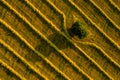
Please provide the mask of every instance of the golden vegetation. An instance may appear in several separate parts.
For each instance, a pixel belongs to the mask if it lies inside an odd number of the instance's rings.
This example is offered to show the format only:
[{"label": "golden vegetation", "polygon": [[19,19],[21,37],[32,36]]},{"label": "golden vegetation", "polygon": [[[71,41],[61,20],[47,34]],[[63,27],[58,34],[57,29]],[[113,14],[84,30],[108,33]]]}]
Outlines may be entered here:
[{"label": "golden vegetation", "polygon": [[[26,0],[22,1],[18,0],[1,0],[0,3],[0,80],[14,80],[18,79],[25,80],[119,80],[120,78],[120,21],[120,10],[119,1],[115,0]],[[70,36],[68,31],[76,21],[80,21],[80,23],[88,30],[88,35],[81,39],[76,36]]]}]

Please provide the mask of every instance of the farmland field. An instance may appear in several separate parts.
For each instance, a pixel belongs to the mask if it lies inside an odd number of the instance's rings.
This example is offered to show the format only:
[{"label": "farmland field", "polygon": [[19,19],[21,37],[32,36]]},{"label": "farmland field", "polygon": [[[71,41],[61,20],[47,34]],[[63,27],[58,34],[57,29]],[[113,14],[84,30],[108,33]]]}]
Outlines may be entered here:
[{"label": "farmland field", "polygon": [[[120,80],[120,4],[120,0],[0,0],[0,80]],[[75,29],[71,31],[72,36],[70,35],[69,30],[72,29],[74,22],[80,22],[81,25],[83,25],[88,33],[83,39],[79,38],[78,35],[82,36],[82,31],[77,35],[74,33]]]}]

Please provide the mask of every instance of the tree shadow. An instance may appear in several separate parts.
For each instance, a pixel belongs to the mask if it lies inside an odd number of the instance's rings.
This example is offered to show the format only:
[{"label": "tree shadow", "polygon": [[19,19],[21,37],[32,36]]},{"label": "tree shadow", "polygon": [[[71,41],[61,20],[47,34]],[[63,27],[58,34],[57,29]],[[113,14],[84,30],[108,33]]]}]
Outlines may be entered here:
[{"label": "tree shadow", "polygon": [[[67,41],[65,37],[58,33],[55,33],[47,37],[58,49],[62,50],[70,47],[72,45],[68,40]],[[44,40],[41,38],[41,43],[36,46],[35,49],[40,52],[40,53],[46,57],[50,55],[51,53],[55,53],[56,52],[55,48],[51,47],[49,43],[48,43]]]},{"label": "tree shadow", "polygon": [[[62,35],[58,32],[54,32],[54,33],[50,35],[47,37],[53,44],[51,44],[51,45],[55,46],[60,50],[67,49],[70,48],[68,49],[72,49],[76,50],[73,44],[69,41]],[[72,28],[68,29],[68,32],[70,35],[72,37],[76,35],[81,39],[82,39],[88,35],[88,33],[85,27],[84,26],[83,27],[81,23],[77,22],[73,24]],[[51,47],[50,44],[42,38],[41,39],[40,43],[41,41],[41,43],[37,45],[35,49],[41,53],[43,53],[44,56],[49,56],[50,54],[55,52],[55,48]],[[77,50],[76,52],[78,52]]]},{"label": "tree shadow", "polygon": [[70,48],[68,47],[72,45],[71,44],[65,37],[58,33],[56,33],[54,34],[49,36],[48,39],[54,43],[60,50],[67,48]]}]

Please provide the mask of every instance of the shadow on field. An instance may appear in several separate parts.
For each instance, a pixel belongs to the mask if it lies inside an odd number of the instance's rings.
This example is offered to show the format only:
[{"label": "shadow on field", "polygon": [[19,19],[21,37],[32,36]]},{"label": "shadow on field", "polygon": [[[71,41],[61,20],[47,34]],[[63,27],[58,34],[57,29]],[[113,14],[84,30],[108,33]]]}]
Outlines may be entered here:
[{"label": "shadow on field", "polygon": [[[61,50],[67,48],[71,46],[71,44],[67,41],[65,37],[64,37],[58,33],[55,33],[51,35],[47,38],[55,45],[55,46]],[[54,48],[51,47],[49,43],[48,43],[44,40],[40,40],[43,41],[34,48],[46,57],[50,55],[51,53],[55,53],[56,52]]]}]

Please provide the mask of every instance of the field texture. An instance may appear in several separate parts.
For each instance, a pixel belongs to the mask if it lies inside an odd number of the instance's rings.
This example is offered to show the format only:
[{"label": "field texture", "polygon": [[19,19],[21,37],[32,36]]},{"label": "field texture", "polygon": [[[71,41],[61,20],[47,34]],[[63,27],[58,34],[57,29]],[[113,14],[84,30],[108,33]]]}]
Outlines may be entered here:
[{"label": "field texture", "polygon": [[[0,80],[120,80],[120,0],[0,0]],[[78,21],[88,30],[88,35],[82,39],[75,35],[73,36],[69,35],[69,30],[76,21]],[[75,33],[74,30],[71,31]]]}]

